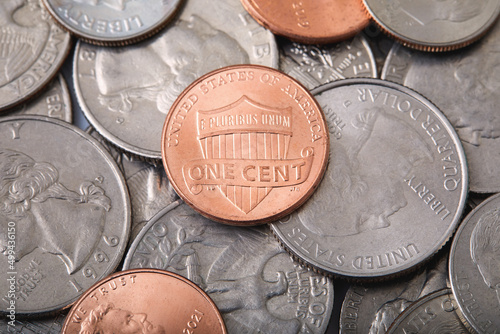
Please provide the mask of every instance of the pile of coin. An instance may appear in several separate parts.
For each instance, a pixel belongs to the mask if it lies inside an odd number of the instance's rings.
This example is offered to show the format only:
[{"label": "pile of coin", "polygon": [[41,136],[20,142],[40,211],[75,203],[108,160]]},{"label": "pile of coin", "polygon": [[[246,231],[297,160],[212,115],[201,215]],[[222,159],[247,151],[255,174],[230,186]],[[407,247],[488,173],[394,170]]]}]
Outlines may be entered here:
[{"label": "pile of coin", "polygon": [[328,1],[192,0],[4,0],[0,5],[0,76],[0,269],[0,333],[469,333],[495,333],[499,326],[500,280],[498,259],[500,220],[500,194],[495,104],[500,85],[499,1],[421,2],[398,0]]}]

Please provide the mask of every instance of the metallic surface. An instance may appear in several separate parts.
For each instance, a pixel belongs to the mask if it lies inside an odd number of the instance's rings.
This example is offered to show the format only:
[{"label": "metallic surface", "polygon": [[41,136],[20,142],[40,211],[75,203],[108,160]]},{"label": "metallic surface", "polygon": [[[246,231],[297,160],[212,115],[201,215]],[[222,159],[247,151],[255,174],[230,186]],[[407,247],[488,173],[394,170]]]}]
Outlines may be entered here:
[{"label": "metallic surface", "polygon": [[4,314],[13,299],[17,315],[36,315],[55,311],[66,307],[77,299],[88,287],[115,270],[124,253],[130,229],[130,203],[124,179],[115,162],[99,143],[79,129],[65,122],[38,116],[3,117],[0,121],[0,176],[2,184],[0,219],[2,223],[0,234],[0,268],[6,269],[1,273],[0,290],[6,292],[15,286],[15,294],[0,299],[0,308]]},{"label": "metallic surface", "polygon": [[399,275],[416,267],[436,253],[452,235],[458,223],[465,205],[467,190],[467,168],[464,153],[457,135],[443,114],[428,100],[404,86],[376,79],[347,79],[325,85],[313,91],[324,112],[329,123],[331,160],[323,180],[318,189],[304,205],[285,219],[271,224],[272,228],[286,248],[303,261],[326,273],[359,278],[386,278],[390,275]]},{"label": "metallic surface", "polygon": [[11,320],[8,318],[4,319],[0,319],[0,333],[5,334],[9,333],[22,334],[60,334],[66,317],[66,312],[61,312],[61,313],[47,318],[35,319],[16,319],[12,327]]},{"label": "metallic surface", "polygon": [[124,263],[124,269],[137,268],[155,268],[173,271],[195,282],[207,292],[221,311],[229,333],[238,334],[260,333],[265,334],[284,333],[288,334],[303,333],[325,333],[333,307],[333,285],[331,280],[302,267],[290,257],[273,237],[267,226],[251,227],[241,227],[218,224],[201,216],[184,203],[177,201],[157,215],[148,223],[129,250]]},{"label": "metallic surface", "polygon": [[341,79],[360,77],[377,77],[377,68],[373,54],[366,38],[361,34],[359,34],[351,40],[335,44],[321,45],[310,45],[293,42],[283,39],[279,40],[280,50],[280,69],[284,72],[293,77],[305,85],[308,89],[312,89],[324,84]]},{"label": "metallic surface", "polygon": [[500,195],[496,194],[484,201],[465,217],[453,240],[450,256],[449,269],[452,289],[459,307],[468,324],[478,333],[496,333],[500,325],[500,319],[497,312],[500,307],[500,276],[498,268],[500,267],[500,255],[497,248],[499,238],[500,224]]},{"label": "metallic surface", "polygon": [[148,269],[138,269],[118,272],[100,281],[92,287],[75,303],[67,317],[62,334],[94,333],[95,329],[100,329],[104,332],[123,333],[159,334],[179,333],[188,334],[200,333],[221,334],[227,333],[221,315],[213,302],[204,291],[190,281],[179,275],[167,271]]},{"label": "metallic surface", "polygon": [[392,334],[399,333],[403,334],[412,333],[439,334],[444,334],[448,333],[457,334],[469,334],[469,332],[460,320],[455,299],[450,289],[445,289],[433,293],[419,300],[407,308],[395,321],[391,326],[388,331],[382,333]]},{"label": "metallic surface", "polygon": [[179,198],[169,182],[162,165],[154,165],[136,157],[121,152],[111,145],[91,127],[85,131],[98,140],[112,155],[122,171],[126,180],[129,192],[132,212],[131,227],[131,231],[129,241],[129,245],[133,242],[141,230],[152,217],[161,210]]},{"label": "metallic surface", "polygon": [[182,0],[144,0],[140,1],[122,0],[41,0],[49,12],[60,25],[78,37],[91,43],[111,45],[123,45],[144,39],[156,33],[168,23],[182,4]]},{"label": "metallic surface", "polygon": [[395,44],[388,55],[381,76],[381,78],[399,83],[416,90],[434,102],[448,118],[455,128],[462,142],[468,160],[470,179],[470,190],[474,192],[489,193],[500,192],[500,118],[498,114],[500,83],[500,24],[497,23],[487,35],[475,44],[458,52],[452,52],[444,54],[432,54],[414,51]]},{"label": "metallic surface", "polygon": [[343,41],[354,36],[367,26],[369,22],[369,17],[363,12],[363,7],[359,1],[339,0],[305,0],[299,1],[277,0],[272,1],[260,0],[241,0],[244,7],[259,23],[270,30],[275,34],[285,36],[291,40],[303,43],[331,43]]},{"label": "metallic surface", "polygon": [[60,74],[46,86],[40,95],[20,106],[10,109],[8,113],[2,115],[9,116],[20,115],[27,114],[45,116],[62,120],[71,123],[72,121],[72,116],[71,99],[68,88],[63,76]]},{"label": "metallic surface", "polygon": [[399,277],[394,280],[363,285],[351,285],[343,301],[340,320],[340,334],[381,334],[386,332],[397,316],[414,302],[433,292],[449,287],[447,280],[448,274],[447,267],[448,251],[439,253],[438,258],[432,260],[421,270],[410,276]]},{"label": "metallic surface", "polygon": [[207,74],[190,85],[177,99],[166,118],[162,136],[162,156],[165,169],[174,188],[180,197],[204,216],[224,223],[238,225],[253,225],[273,221],[295,210],[312,194],[323,176],[328,160],[328,134],[323,112],[310,92],[294,79],[272,68],[253,65],[233,65]]},{"label": "metallic surface", "polygon": [[363,0],[366,9],[380,28],[406,46],[426,51],[447,51],[463,47],[477,40],[490,28],[497,18],[500,12],[500,0],[485,0],[447,1],[425,0],[416,1],[410,0]]},{"label": "metallic surface", "polygon": [[118,147],[136,155],[152,159],[161,159],[161,127],[173,101],[192,81],[212,70],[228,65],[248,63],[278,67],[278,52],[274,36],[256,23],[244,9],[238,0],[224,0],[216,2],[207,0],[189,0],[183,7],[176,21],[153,38],[133,46],[117,48],[104,48],[78,42],[74,60],[74,83],[79,103],[85,115],[93,127],[108,140]]},{"label": "metallic surface", "polygon": [[1,66],[0,75],[0,113],[27,100],[37,93],[54,77],[64,61],[70,49],[70,34],[62,31],[44,10],[40,6],[39,2],[35,0],[2,0],[0,4],[0,62]]}]

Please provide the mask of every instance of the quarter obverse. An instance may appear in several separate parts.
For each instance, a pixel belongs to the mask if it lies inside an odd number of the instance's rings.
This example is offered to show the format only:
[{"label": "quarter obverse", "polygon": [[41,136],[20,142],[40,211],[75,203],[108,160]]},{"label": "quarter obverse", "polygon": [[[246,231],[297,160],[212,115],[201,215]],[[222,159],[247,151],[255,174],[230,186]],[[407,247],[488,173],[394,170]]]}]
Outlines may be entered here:
[{"label": "quarter obverse", "polygon": [[322,178],[328,159],[328,133],[322,111],[312,95],[294,79],[274,69],[253,65],[237,65],[214,71],[198,79],[183,92],[171,108],[164,125],[162,137],[162,156],[165,169],[177,193],[190,205],[206,217],[225,223],[237,225],[265,223],[286,215],[302,204],[312,193]]}]

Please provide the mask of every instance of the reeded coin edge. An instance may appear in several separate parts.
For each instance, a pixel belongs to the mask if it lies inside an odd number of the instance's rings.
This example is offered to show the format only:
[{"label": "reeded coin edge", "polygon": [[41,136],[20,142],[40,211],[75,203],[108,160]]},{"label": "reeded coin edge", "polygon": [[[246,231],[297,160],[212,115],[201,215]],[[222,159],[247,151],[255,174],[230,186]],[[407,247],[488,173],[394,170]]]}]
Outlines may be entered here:
[{"label": "reeded coin edge", "polygon": [[494,15],[483,25],[483,28],[470,36],[454,41],[447,43],[433,43],[415,40],[400,34],[382,23],[374,14],[366,3],[366,0],[357,0],[361,1],[366,13],[377,26],[381,30],[388,36],[404,46],[410,48],[422,51],[434,53],[439,52],[448,52],[463,48],[475,42],[480,39],[491,30],[495,23],[500,11],[500,7],[496,14]]},{"label": "reeded coin edge", "polygon": [[76,29],[68,24],[58,17],[55,11],[48,2],[50,0],[41,0],[44,6],[59,27],[63,29],[80,40],[92,45],[99,46],[115,47],[132,45],[152,37],[165,28],[168,24],[174,20],[183,5],[185,0],[178,0],[180,1],[176,8],[165,16],[158,22],[150,27],[150,28],[143,31],[127,37],[107,38],[102,37],[85,33]]}]

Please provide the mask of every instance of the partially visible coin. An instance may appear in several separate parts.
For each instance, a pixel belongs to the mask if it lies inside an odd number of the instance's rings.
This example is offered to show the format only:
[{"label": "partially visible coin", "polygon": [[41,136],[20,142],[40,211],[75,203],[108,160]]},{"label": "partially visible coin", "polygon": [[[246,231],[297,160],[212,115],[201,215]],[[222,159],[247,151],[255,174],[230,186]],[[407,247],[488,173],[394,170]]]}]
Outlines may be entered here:
[{"label": "partially visible coin", "polygon": [[331,0],[304,0],[300,1],[276,0],[272,1],[258,0],[241,0],[244,7],[259,23],[270,30],[275,34],[287,37],[291,40],[303,43],[332,43],[346,40],[354,36],[367,26],[369,22],[368,16],[364,12],[360,1]]},{"label": "partially visible coin", "polygon": [[280,69],[305,85],[308,89],[312,89],[323,84],[341,79],[359,77],[377,77],[377,68],[374,57],[369,44],[366,38],[363,34],[359,34],[351,40],[340,43],[323,45],[310,45],[293,42],[283,39],[279,40],[280,50]]},{"label": "partially visible coin", "polygon": [[410,306],[396,319],[387,332],[379,332],[381,333],[394,334],[398,333],[405,334],[411,333],[440,334],[469,334],[469,332],[460,320],[455,299],[450,289],[443,289],[443,290],[435,292],[419,300]]},{"label": "partially visible coin", "polygon": [[122,174],[113,159],[97,141],[73,125],[46,117],[25,115],[0,119],[0,246],[0,266],[3,270],[0,278],[0,292],[13,292],[0,300],[0,313],[10,313],[8,308],[14,303],[16,315],[33,315],[52,312],[66,307],[77,299],[88,287],[115,270],[122,258],[128,238],[130,226],[130,206],[128,193]]},{"label": "partially visible coin", "polygon": [[110,45],[122,45],[136,42],[151,36],[164,27],[172,18],[182,3],[182,0],[144,0],[140,1],[126,0],[42,0],[47,9],[57,22],[70,32],[90,43]]},{"label": "partially visible coin", "polygon": [[491,27],[496,20],[500,12],[500,0],[475,0],[453,1],[422,0],[418,1],[408,0],[363,0],[366,9],[381,29],[406,46],[426,51],[447,51],[463,47],[477,40]]},{"label": "partially visible coin", "polygon": [[45,318],[35,319],[23,319],[21,320],[17,319],[13,322],[8,316],[5,320],[0,318],[0,333],[5,334],[9,333],[22,334],[60,334],[66,317],[66,312],[62,312],[54,316],[50,316]]},{"label": "partially visible coin", "polygon": [[414,302],[433,292],[449,287],[447,280],[448,275],[447,262],[449,251],[441,253],[435,261],[433,260],[418,272],[409,276],[399,277],[394,280],[362,285],[352,285],[347,292],[342,305],[340,320],[340,334],[381,334],[386,332],[398,315]]},{"label": "partially visible coin", "polygon": [[222,334],[227,333],[223,320],[216,306],[204,291],[195,284],[181,276],[167,271],[148,269],[135,269],[116,273],[100,281],[89,289],[75,304],[68,315],[61,334],[94,333],[132,333],[155,334],[177,333],[190,334],[199,333]]},{"label": "partially visible coin", "polygon": [[478,333],[496,333],[500,327],[500,319],[498,312],[500,305],[500,254],[498,246],[500,238],[500,194],[496,194],[484,201],[471,212],[467,216],[463,221],[454,238],[451,249],[449,266],[451,286],[459,307],[468,324]]},{"label": "partially visible coin", "polygon": [[64,61],[70,49],[71,39],[70,34],[63,31],[57,25],[42,8],[38,0],[2,0],[0,4],[0,62],[1,66],[0,75],[0,113],[16,105],[26,101],[41,90],[54,77]]},{"label": "partially visible coin", "polygon": [[387,56],[381,78],[399,83],[416,90],[430,99],[441,109],[454,126],[462,142],[468,160],[470,179],[470,190],[474,192],[487,193],[500,192],[500,118],[498,114],[500,83],[500,23],[497,23],[487,35],[475,44],[457,52],[452,52],[445,54],[431,54],[408,49],[396,43]]},{"label": "partially visible coin", "polygon": [[439,250],[451,236],[457,225],[464,209],[467,191],[467,168],[464,151],[452,126],[436,106],[419,94],[401,85],[375,79],[346,79],[322,86],[313,91],[318,102],[322,107],[329,125],[331,159],[325,176],[317,190],[305,204],[286,218],[271,224],[272,228],[286,248],[303,261],[326,273],[357,278],[379,278],[402,273],[415,269]]},{"label": "partially visible coin", "polygon": [[161,130],[166,114],[177,97],[192,81],[208,72],[228,65],[248,63],[278,67],[278,52],[276,42],[273,34],[260,26],[246,13],[239,0],[189,0],[183,7],[175,22],[152,39],[129,47],[113,48],[99,47],[83,43],[77,43],[74,61],[74,83],[78,102],[90,124],[102,135],[116,146],[127,152],[149,159],[161,160]]},{"label": "partially visible coin", "polygon": [[248,227],[230,226],[216,223],[201,216],[184,203],[178,201],[163,210],[149,222],[131,246],[124,263],[124,269],[137,268],[154,268],[172,271],[182,275],[202,287],[211,297],[221,311],[229,333],[257,333],[268,334],[283,333],[290,334],[305,333],[318,334],[325,333],[333,307],[333,285],[331,280],[301,266],[289,256],[272,235],[268,226]]},{"label": "partially visible coin", "polygon": [[30,115],[35,115],[46,116],[66,121],[71,124],[72,120],[72,116],[71,99],[66,82],[60,73],[44,90],[41,94],[34,99],[20,106],[13,108],[7,113],[5,114],[6,116],[21,115],[25,114]]},{"label": "partially visible coin", "polygon": [[166,118],[162,138],[162,156],[165,169],[174,188],[180,197],[204,216],[224,223],[238,225],[252,225],[270,222],[291,212],[301,205],[314,191],[323,176],[328,160],[328,132],[323,112],[310,92],[294,79],[272,68],[253,65],[235,65],[211,72],[197,80],[186,89],[175,102]]}]

